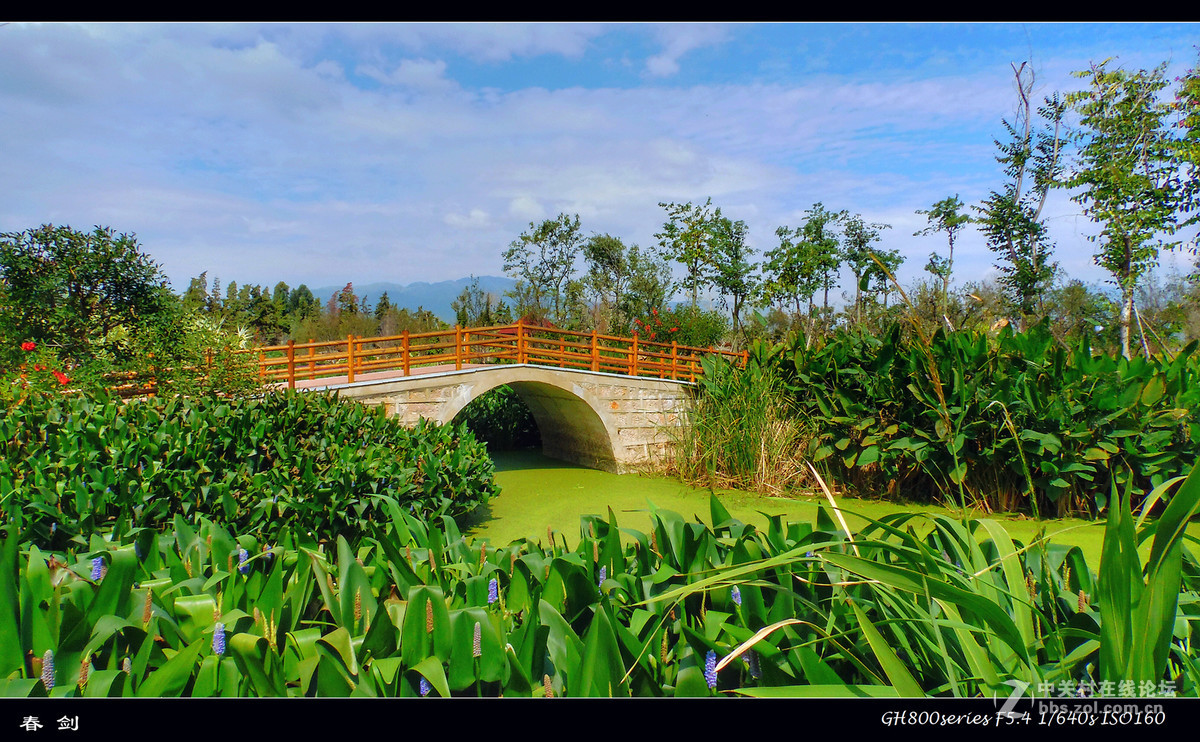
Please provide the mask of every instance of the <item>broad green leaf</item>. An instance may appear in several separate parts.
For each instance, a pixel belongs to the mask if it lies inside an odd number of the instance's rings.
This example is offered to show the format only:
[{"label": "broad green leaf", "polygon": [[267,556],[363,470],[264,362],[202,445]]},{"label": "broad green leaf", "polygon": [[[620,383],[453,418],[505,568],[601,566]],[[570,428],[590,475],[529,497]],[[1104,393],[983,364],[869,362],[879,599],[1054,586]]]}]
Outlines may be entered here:
[{"label": "broad green leaf", "polygon": [[902,697],[925,697],[925,693],[900,660],[887,642],[856,603],[852,602],[851,606],[872,650],[888,678]]},{"label": "broad green leaf", "polygon": [[197,667],[197,660],[201,651],[208,643],[207,638],[199,638],[172,657],[163,665],[148,675],[138,688],[136,695],[143,698],[150,697],[176,697],[181,694]]}]

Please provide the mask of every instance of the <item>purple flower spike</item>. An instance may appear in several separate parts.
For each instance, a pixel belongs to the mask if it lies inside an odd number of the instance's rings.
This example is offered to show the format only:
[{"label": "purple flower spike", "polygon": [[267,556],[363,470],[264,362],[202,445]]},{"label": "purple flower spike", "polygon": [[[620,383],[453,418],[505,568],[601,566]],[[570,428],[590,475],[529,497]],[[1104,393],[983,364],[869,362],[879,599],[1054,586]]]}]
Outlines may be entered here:
[{"label": "purple flower spike", "polygon": [[212,645],[214,653],[219,656],[224,654],[226,649],[225,625],[221,623],[216,623],[215,628]]},{"label": "purple flower spike", "polygon": [[249,555],[245,548],[239,548],[239,560],[238,571],[244,575],[249,573],[250,567],[248,563]]},{"label": "purple flower spike", "polygon": [[431,689],[429,682],[423,676],[419,683],[419,692],[422,697],[426,696],[430,693]]},{"label": "purple flower spike", "polygon": [[498,600],[498,580],[494,578],[489,581],[488,590],[488,605],[495,604]]},{"label": "purple flower spike", "polygon": [[709,650],[706,656],[704,673],[707,684],[710,689],[715,689],[717,685],[716,654],[714,650]]},{"label": "purple flower spike", "polygon": [[603,582],[606,580],[607,576],[606,566],[601,566],[599,573],[598,580],[598,586],[602,586]]},{"label": "purple flower spike", "polygon": [[96,581],[100,580],[103,574],[104,561],[103,557],[95,557],[92,561],[91,580]]},{"label": "purple flower spike", "polygon": [[742,606],[742,598],[741,593],[739,588],[736,585],[732,587],[731,594],[732,599],[734,603],[738,606]]}]

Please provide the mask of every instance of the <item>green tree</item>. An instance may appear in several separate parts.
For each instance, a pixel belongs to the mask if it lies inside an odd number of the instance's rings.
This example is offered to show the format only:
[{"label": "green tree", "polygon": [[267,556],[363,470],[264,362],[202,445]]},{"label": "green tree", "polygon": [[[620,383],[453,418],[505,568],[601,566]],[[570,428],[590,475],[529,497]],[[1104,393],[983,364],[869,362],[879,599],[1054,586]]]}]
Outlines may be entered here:
[{"label": "green tree", "polygon": [[271,300],[274,305],[279,316],[282,317],[287,314],[287,308],[290,292],[290,288],[285,282],[281,281],[275,285],[272,293]]},{"label": "green tree", "polygon": [[302,284],[289,293],[287,308],[287,314],[291,316],[294,322],[299,321],[311,316],[319,315],[321,307],[320,302],[313,294],[306,284]]},{"label": "green tree", "polygon": [[463,327],[474,327],[489,326],[495,323],[492,313],[492,299],[491,295],[483,291],[479,284],[478,278],[472,275],[471,281],[451,304],[452,309],[455,313],[458,324]]},{"label": "green tree", "polygon": [[[979,214],[977,221],[990,249],[999,255],[1000,281],[1016,311],[1018,329],[1024,325],[1024,317],[1043,313],[1043,294],[1055,274],[1056,266],[1050,259],[1052,248],[1042,214],[1050,188],[1055,185],[1061,171],[1062,119],[1067,106],[1057,95],[1047,98],[1035,113],[1031,99],[1035,76],[1033,68],[1023,61],[1019,66],[1013,63],[1018,102],[1015,121],[1001,120],[1007,135],[1006,141],[994,141],[1000,152],[996,157],[1007,179],[1000,191],[992,191],[980,207],[974,207]],[[1035,134],[1034,118],[1040,118],[1042,125]]]},{"label": "green tree", "polygon": [[713,249],[714,232],[711,225],[722,216],[719,208],[714,209],[710,197],[702,207],[693,204],[659,203],[667,212],[668,218],[661,232],[655,234],[663,255],[685,267],[686,274],[681,287],[689,292],[692,306],[697,307],[699,291],[708,285],[706,267]]},{"label": "green tree", "polygon": [[168,312],[179,304],[159,266],[143,251],[133,234],[117,234],[113,229],[97,226],[90,234],[62,226],[44,225],[34,229],[0,235],[0,284],[4,285],[7,297],[0,309],[0,332],[10,344],[31,341],[58,347],[61,359],[73,363],[87,363],[103,356],[119,361],[134,353],[137,340],[154,326],[157,314]]},{"label": "green tree", "polygon": [[565,303],[569,284],[574,274],[575,259],[583,242],[578,214],[570,218],[564,213],[553,219],[547,219],[540,224],[530,223],[529,229],[512,242],[504,254],[504,270],[525,285],[514,295],[523,314],[532,312],[543,317],[548,311],[553,322],[561,324],[570,312]]},{"label": "green tree", "polygon": [[347,283],[345,287],[336,295],[336,302],[338,310],[340,314],[359,314],[358,298],[353,289],[352,283]]},{"label": "green tree", "polygon": [[635,319],[650,317],[655,310],[663,311],[678,288],[673,279],[669,263],[653,248],[643,249],[634,244],[627,252],[628,283],[626,291],[619,298],[618,313],[619,320],[617,328],[621,335],[633,332]]},{"label": "green tree", "polygon": [[956,239],[971,220],[970,216],[960,212],[964,205],[957,194],[935,203],[930,210],[917,210],[916,214],[927,215],[928,226],[913,235],[920,236],[942,233],[946,235],[948,242],[948,253],[945,258],[935,253],[931,253],[929,262],[925,269],[941,280],[941,310],[944,316],[948,304],[949,286],[953,271],[954,248]]},{"label": "green tree", "polygon": [[824,289],[824,315],[828,309],[828,291],[832,286],[840,263],[839,240],[835,228],[846,212],[830,212],[819,201],[805,213],[805,223],[799,228],[778,227],[776,234],[780,239],[780,246],[764,254],[765,259],[762,294],[769,303],[786,300],[794,303],[796,315],[800,317],[802,301],[808,301],[810,328],[815,324],[813,298],[818,290]]},{"label": "green tree", "polygon": [[1167,87],[1164,64],[1151,71],[1109,70],[1108,59],[1074,75],[1088,82],[1089,88],[1068,94],[1067,101],[1079,115],[1079,124],[1072,136],[1077,148],[1074,166],[1065,184],[1074,190],[1071,198],[1082,206],[1084,214],[1101,225],[1101,232],[1088,238],[1100,246],[1093,260],[1110,273],[1121,294],[1119,325],[1121,353],[1129,359],[1135,290],[1141,277],[1157,264],[1160,249],[1178,244],[1161,239],[1177,228],[1177,210],[1181,203],[1178,178],[1180,168],[1179,149],[1166,124],[1171,105],[1160,99],[1160,92]]},{"label": "green tree", "polygon": [[874,252],[872,263],[862,275],[867,285],[867,290],[873,294],[883,294],[883,306],[886,311],[888,298],[895,287],[895,274],[906,259],[896,248],[891,250]]},{"label": "green tree", "polygon": [[221,282],[219,277],[215,277],[210,292],[207,310],[209,314],[216,315],[223,315],[223,302],[220,288]]},{"label": "green tree", "polygon": [[376,305],[374,312],[375,319],[382,321],[383,317],[389,313],[394,307],[390,300],[388,293],[384,291]]},{"label": "green tree", "polygon": [[882,230],[891,229],[890,225],[879,223],[866,223],[860,214],[845,217],[843,224],[843,233],[841,259],[848,266],[854,276],[855,286],[855,321],[861,323],[862,319],[862,292],[864,283],[870,284],[870,275],[879,268],[873,256],[875,252],[871,246],[881,238]]},{"label": "green tree", "polygon": [[207,271],[203,271],[198,277],[191,278],[189,286],[182,297],[184,307],[188,312],[205,310],[209,304],[209,300],[207,280]]},{"label": "green tree", "polygon": [[243,306],[240,298],[239,287],[236,281],[230,281],[226,288],[225,298],[221,304],[222,317],[232,323],[237,323],[241,317],[243,310]]},{"label": "green tree", "polygon": [[733,330],[736,336],[741,327],[740,316],[746,300],[758,292],[760,280],[755,271],[756,265],[749,260],[754,251],[746,245],[747,225],[742,221],[734,221],[721,216],[712,223],[712,241],[713,251],[710,257],[710,281],[717,291],[723,305],[731,311]]},{"label": "green tree", "polygon": [[1098,349],[1103,346],[1114,347],[1119,343],[1119,336],[1111,327],[1115,304],[1099,290],[1088,286],[1080,280],[1072,279],[1047,291],[1047,314],[1054,334],[1059,340],[1073,342],[1086,334],[1092,341],[1092,347]]},{"label": "green tree", "polygon": [[626,246],[619,238],[606,234],[596,234],[583,244],[583,253],[589,270],[583,280],[583,286],[590,299],[592,310],[592,324],[599,330],[606,332],[619,321],[618,308],[629,283],[629,263]]}]

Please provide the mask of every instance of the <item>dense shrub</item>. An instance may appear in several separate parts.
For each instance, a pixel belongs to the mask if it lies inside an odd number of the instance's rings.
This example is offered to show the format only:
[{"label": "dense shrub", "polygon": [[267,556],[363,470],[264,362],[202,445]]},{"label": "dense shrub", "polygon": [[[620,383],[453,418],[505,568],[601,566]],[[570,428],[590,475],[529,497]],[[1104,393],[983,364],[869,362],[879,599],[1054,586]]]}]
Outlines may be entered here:
[{"label": "dense shrub", "polygon": [[175,516],[209,516],[240,532],[269,536],[285,525],[333,539],[338,534],[353,535],[378,516],[382,497],[391,498],[405,508],[429,516],[466,513],[495,493],[493,466],[484,448],[463,428],[423,423],[410,430],[377,409],[338,401],[334,395],[275,392],[255,399],[225,400],[216,397],[156,398],[123,402],[105,394],[69,396],[32,395],[0,417],[0,497],[5,525],[27,535],[34,543],[61,547],[72,540],[110,529],[119,537],[138,527],[159,528]]},{"label": "dense shrub", "polygon": [[1036,513],[1097,512],[1107,505],[1111,485],[1131,484],[1146,492],[1188,471],[1200,453],[1200,372],[1195,341],[1173,357],[1127,359],[1092,352],[1086,337],[1069,349],[1056,341],[1043,324],[1017,334],[1007,326],[997,334],[938,331],[932,338],[906,337],[899,326],[877,336],[859,332],[840,333],[810,346],[802,336],[778,345],[757,344],[750,349],[750,365],[774,369],[787,385],[796,413],[815,430],[808,452],[831,479],[865,493],[941,501],[952,504],[977,502],[989,508],[1030,510]]},{"label": "dense shrub", "polygon": [[677,327],[679,331],[671,333],[668,338],[662,339],[666,342],[674,341],[680,344],[695,347],[719,346],[728,328],[728,322],[721,312],[714,310],[706,310],[687,304],[678,304],[677,306],[662,313],[662,324],[668,327]]}]

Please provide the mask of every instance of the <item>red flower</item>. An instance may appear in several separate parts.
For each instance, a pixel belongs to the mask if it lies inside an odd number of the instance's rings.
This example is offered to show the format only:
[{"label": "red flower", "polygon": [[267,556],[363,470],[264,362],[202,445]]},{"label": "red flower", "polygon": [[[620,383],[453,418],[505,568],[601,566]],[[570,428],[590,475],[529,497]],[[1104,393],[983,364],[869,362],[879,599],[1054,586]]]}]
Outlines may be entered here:
[{"label": "red flower", "polygon": [[68,383],[68,378],[65,374],[60,371],[55,370],[53,373],[59,382],[60,384],[64,385]]},{"label": "red flower", "polygon": [[678,327],[674,327],[669,331],[671,332],[675,332],[679,331],[680,328]]},{"label": "red flower", "polygon": [[36,343],[28,341],[21,344],[21,349],[27,352],[35,350],[36,346]]},{"label": "red flower", "polygon": [[45,367],[39,364],[35,364],[34,369],[36,371],[40,371],[45,370]]}]

